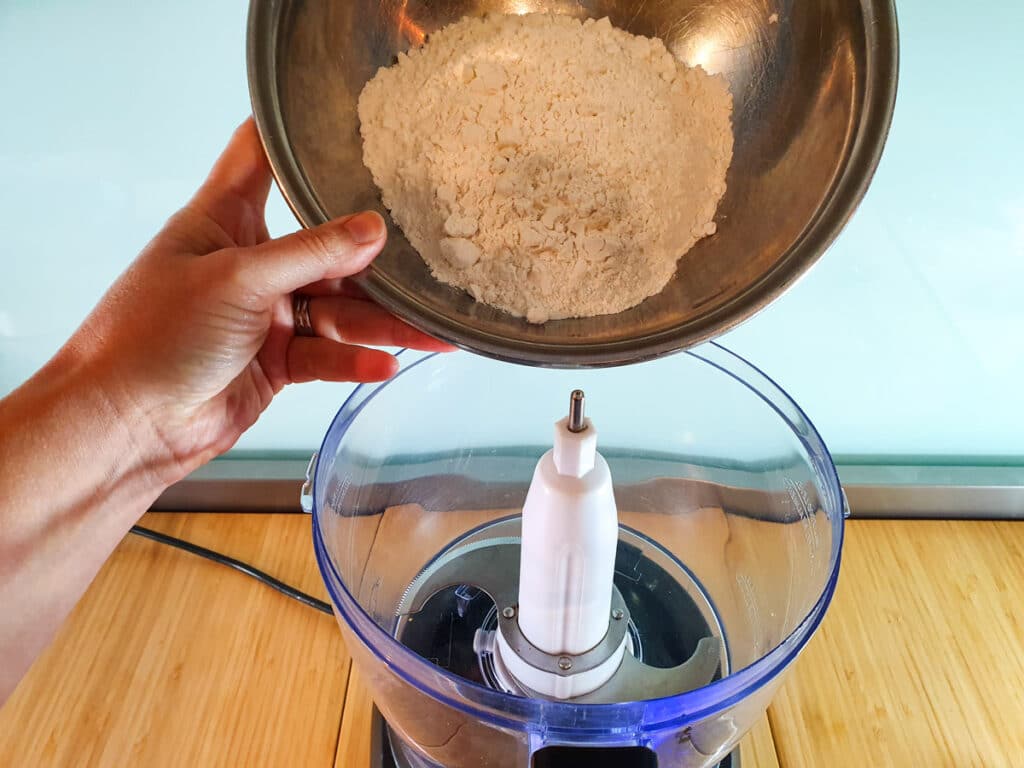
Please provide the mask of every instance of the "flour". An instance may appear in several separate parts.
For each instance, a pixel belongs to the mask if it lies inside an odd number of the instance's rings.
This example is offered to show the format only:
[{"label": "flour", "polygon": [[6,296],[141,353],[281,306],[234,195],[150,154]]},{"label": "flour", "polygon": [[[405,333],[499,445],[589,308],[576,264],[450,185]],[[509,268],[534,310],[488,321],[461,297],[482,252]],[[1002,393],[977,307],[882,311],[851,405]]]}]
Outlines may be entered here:
[{"label": "flour", "polygon": [[583,22],[564,16],[539,14],[465,19],[436,32],[425,46],[399,55],[397,65],[381,69],[362,91],[358,105],[366,163],[392,215],[438,279],[468,291],[475,299],[534,322],[620,312],[661,291],[674,273],[678,259],[698,240],[717,231],[714,217],[732,155],[731,99],[726,80],[678,63],[659,40],[634,36],[613,27],[607,19]]}]

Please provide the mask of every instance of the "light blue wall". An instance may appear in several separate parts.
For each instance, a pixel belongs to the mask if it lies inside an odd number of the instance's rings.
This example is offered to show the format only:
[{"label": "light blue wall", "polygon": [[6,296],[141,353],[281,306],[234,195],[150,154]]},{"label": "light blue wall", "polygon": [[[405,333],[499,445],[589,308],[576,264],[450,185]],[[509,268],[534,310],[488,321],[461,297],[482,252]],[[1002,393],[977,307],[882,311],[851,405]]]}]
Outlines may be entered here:
[{"label": "light blue wall", "polygon": [[[1024,457],[1024,300],[1024,161],[1020,80],[1024,67],[1018,36],[1024,22],[1024,5],[1006,2],[974,4],[917,1],[900,4],[902,60],[899,102],[888,149],[868,197],[846,232],[812,272],[776,304],[722,340],[775,377],[807,411],[836,453],[879,456]],[[230,133],[248,112],[244,57],[245,2],[14,1],[0,4],[0,392],[14,388],[47,358],[74,328],[106,287],[173,210],[191,194]],[[314,448],[349,387],[315,384],[286,390],[238,448],[266,453]],[[268,213],[273,235],[293,228],[293,218],[275,192]]]}]

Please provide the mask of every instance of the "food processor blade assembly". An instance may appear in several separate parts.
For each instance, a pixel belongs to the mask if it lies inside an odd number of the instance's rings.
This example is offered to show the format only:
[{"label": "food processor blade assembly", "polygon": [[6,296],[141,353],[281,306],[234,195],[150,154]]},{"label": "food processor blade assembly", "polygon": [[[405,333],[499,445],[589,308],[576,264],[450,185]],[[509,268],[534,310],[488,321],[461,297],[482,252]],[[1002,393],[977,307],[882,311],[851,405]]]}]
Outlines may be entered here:
[{"label": "food processor blade assembly", "polygon": [[[455,587],[483,592],[496,606],[497,627],[476,629],[472,645],[483,669],[492,668],[491,681],[510,693],[591,703],[629,701],[655,696],[668,696],[708,684],[719,669],[721,643],[713,636],[699,638],[693,655],[683,663],[667,668],[644,665],[640,643],[632,641],[628,629],[633,623],[633,636],[640,635],[626,603],[614,582],[619,526],[609,466],[597,450],[597,431],[590,419],[583,418],[584,393],[576,389],[570,399],[570,415],[554,425],[554,446],[538,462],[523,508],[521,537],[493,540],[484,547],[476,544],[456,549],[421,573],[408,589],[400,607],[400,614],[410,621],[441,589]],[[663,616],[649,615],[648,621],[665,621]]]}]

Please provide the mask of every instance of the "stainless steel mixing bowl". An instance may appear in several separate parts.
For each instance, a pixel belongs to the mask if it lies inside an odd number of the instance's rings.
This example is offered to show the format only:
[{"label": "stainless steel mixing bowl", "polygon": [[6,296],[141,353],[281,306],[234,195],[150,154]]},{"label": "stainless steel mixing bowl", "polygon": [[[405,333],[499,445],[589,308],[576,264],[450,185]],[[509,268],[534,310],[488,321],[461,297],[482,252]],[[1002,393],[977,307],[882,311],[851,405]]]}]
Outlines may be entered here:
[{"label": "stainless steel mixing bowl", "polygon": [[[767,305],[804,273],[839,233],[863,195],[881,155],[894,106],[898,63],[897,27],[893,0],[416,0],[251,0],[248,36],[248,70],[254,114],[279,186],[302,225],[313,226],[347,212],[371,208],[384,212],[390,227],[388,246],[359,282],[374,299],[421,329],[476,352],[504,360],[554,368],[626,364],[675,351],[719,335]],[[734,99],[734,158],[727,178],[728,190],[717,211],[718,232],[686,253],[667,288],[635,308],[613,315],[532,324],[476,302],[467,294],[438,282],[383,208],[377,188],[363,163],[356,105],[360,90],[379,67],[392,64],[397,53],[422,43],[429,33],[466,15],[549,11],[581,17],[609,17],[613,24],[634,33],[661,38],[681,61],[727,76]]]}]

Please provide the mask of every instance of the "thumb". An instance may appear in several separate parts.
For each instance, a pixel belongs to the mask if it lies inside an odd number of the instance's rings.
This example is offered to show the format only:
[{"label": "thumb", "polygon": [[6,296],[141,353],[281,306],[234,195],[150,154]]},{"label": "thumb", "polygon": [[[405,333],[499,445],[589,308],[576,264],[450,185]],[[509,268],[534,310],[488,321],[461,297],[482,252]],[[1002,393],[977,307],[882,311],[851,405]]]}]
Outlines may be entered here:
[{"label": "thumb", "polygon": [[346,277],[360,272],[379,254],[386,241],[386,227],[381,215],[371,211],[340,218],[311,229],[307,229],[236,252],[238,280],[252,296],[271,300],[320,280]]},{"label": "thumb", "polygon": [[271,171],[254,121],[250,117],[236,130],[227,146],[215,164],[208,177],[194,198],[199,207],[218,222],[230,221],[237,210],[239,197],[257,211],[264,211],[271,182]]}]

